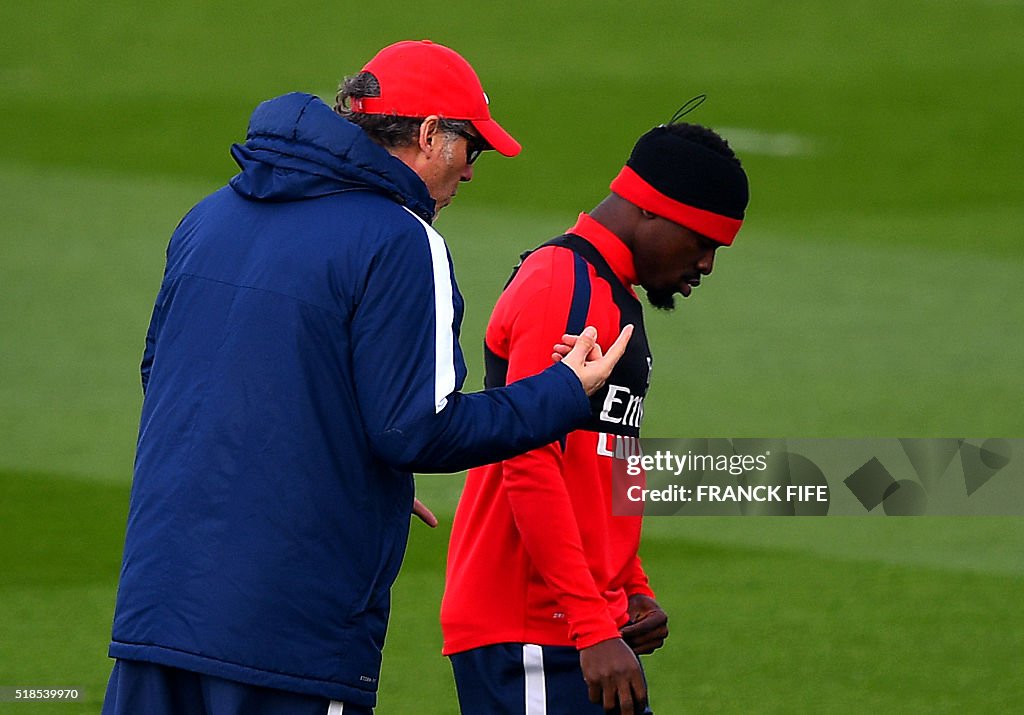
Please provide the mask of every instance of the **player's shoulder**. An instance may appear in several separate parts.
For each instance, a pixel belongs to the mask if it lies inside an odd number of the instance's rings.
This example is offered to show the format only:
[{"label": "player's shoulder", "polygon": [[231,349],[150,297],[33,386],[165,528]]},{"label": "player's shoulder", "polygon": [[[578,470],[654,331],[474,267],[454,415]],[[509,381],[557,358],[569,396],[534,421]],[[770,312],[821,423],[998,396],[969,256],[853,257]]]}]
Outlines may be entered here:
[{"label": "player's shoulder", "polygon": [[541,246],[528,253],[522,260],[517,269],[513,283],[529,284],[535,287],[540,285],[564,283],[572,274],[574,267],[575,260],[573,251],[565,246],[555,245],[549,243]]},{"label": "player's shoulder", "polygon": [[563,246],[545,244],[527,255],[517,267],[514,275],[499,298],[495,313],[511,319],[524,311],[532,313],[542,308],[544,312],[557,309],[560,304],[568,305],[572,298],[576,278],[574,253]]}]

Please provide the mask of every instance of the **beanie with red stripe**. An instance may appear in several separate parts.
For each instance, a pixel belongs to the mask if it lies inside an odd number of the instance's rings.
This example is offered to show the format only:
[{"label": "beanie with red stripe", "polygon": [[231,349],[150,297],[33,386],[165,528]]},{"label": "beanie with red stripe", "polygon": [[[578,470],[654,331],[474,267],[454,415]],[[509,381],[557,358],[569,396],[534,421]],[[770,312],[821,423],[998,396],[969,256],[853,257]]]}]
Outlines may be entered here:
[{"label": "beanie with red stripe", "polygon": [[662,125],[646,133],[637,141],[625,166],[611,184],[611,191],[637,206],[686,227],[723,245],[731,245],[742,224],[749,197],[748,179],[736,157],[725,155],[674,129],[680,125]]}]

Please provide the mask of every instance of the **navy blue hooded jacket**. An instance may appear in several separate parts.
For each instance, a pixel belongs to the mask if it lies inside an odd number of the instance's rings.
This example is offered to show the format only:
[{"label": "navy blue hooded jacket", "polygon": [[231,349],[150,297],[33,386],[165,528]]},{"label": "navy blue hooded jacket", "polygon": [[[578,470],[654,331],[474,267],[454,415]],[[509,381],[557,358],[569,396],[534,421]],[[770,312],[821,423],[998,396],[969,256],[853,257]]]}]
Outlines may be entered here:
[{"label": "navy blue hooded jacket", "polygon": [[412,471],[449,472],[495,461],[556,440],[589,416],[589,403],[576,376],[562,364],[505,388],[461,395],[466,370],[458,341],[463,306],[443,239],[430,225],[435,205],[420,177],[314,96],[291,94],[263,103],[254,111],[245,145],[232,147],[242,172],[191,210],[170,238],[164,278],[155,305],[142,366],[143,404],[124,555],[113,627],[111,657],[148,661],[240,681],[365,705],[374,705],[392,587],[406,547],[413,494]]}]

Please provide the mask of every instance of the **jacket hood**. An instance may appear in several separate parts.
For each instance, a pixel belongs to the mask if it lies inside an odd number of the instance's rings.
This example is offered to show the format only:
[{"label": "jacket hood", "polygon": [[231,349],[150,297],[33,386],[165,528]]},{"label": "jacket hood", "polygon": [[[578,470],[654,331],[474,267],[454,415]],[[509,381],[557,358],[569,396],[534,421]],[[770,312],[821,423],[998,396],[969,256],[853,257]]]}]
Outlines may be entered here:
[{"label": "jacket hood", "polygon": [[305,93],[291,93],[260,103],[251,117],[244,145],[234,144],[230,152],[242,171],[228,182],[237,193],[250,200],[279,202],[307,199],[353,190],[369,190],[385,194],[430,222],[434,217],[435,203],[419,176],[401,161],[373,142],[362,129],[338,115],[319,98]]}]

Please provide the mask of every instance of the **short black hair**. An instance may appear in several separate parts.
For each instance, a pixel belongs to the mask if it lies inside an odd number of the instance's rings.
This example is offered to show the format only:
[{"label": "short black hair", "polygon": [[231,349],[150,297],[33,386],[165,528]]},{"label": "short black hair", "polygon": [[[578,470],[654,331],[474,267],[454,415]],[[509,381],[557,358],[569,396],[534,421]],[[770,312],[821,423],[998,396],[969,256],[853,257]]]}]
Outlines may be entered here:
[{"label": "short black hair", "polygon": [[[381,93],[379,81],[371,72],[364,71],[354,75],[346,77],[340,85],[335,100],[334,111],[349,121],[361,127],[373,141],[385,148],[407,146],[416,142],[423,117],[410,117],[388,114],[369,114],[351,110],[351,100],[367,97],[379,97]],[[441,119],[440,129],[447,134],[461,134],[467,131],[471,123],[464,120]]]}]

